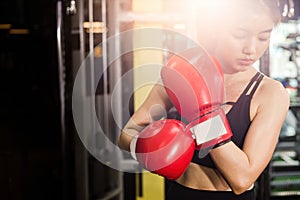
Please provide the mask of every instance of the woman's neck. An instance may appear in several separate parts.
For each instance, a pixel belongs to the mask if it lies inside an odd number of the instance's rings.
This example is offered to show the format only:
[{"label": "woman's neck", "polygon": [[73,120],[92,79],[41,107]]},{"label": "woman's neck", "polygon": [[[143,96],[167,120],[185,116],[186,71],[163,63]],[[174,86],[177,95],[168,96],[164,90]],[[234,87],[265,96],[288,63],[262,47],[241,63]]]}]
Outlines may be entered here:
[{"label": "woman's neck", "polygon": [[254,67],[248,67],[250,68],[245,71],[243,71],[232,73],[228,73],[224,72],[224,80],[225,84],[227,82],[233,83],[231,82],[238,82],[244,80],[246,80],[252,77],[257,71]]}]

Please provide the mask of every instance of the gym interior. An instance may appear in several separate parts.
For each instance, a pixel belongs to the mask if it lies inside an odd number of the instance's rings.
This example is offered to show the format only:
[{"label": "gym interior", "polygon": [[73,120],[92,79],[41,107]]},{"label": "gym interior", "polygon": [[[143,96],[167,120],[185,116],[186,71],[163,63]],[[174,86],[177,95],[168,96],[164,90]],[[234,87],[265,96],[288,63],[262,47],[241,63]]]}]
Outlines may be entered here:
[{"label": "gym interior", "polygon": [[[197,20],[194,0],[25,0],[1,0],[0,33],[0,86],[1,90],[0,107],[0,198],[4,200],[75,200],[163,200],[168,183],[165,179],[142,169],[129,153],[121,150],[116,146],[116,140],[127,120],[144,100],[154,83],[158,80],[160,67],[165,63],[170,52],[176,52],[193,44],[197,33],[195,26]],[[300,0],[279,0],[283,20],[275,29],[272,34],[270,47],[257,64],[257,68],[265,74],[281,82],[290,94],[290,108],[280,134],[276,150],[271,161],[256,183],[256,200],[300,199],[300,92],[299,88],[300,74],[299,58],[300,26]]]}]

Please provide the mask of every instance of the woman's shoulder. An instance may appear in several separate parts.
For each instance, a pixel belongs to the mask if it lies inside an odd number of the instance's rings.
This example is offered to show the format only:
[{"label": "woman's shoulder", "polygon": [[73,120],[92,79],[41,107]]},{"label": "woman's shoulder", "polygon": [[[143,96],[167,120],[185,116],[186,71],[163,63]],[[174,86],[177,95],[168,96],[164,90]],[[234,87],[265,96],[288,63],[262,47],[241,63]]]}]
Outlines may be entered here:
[{"label": "woman's shoulder", "polygon": [[282,83],[267,76],[264,76],[264,78],[261,84],[258,94],[260,97],[262,99],[267,102],[277,102],[282,104],[283,103],[287,105],[289,104],[289,95]]},{"label": "woman's shoulder", "polygon": [[264,91],[267,91],[271,93],[271,92],[277,94],[284,94],[288,95],[287,91],[281,82],[278,81],[267,76],[264,76],[261,87]]}]

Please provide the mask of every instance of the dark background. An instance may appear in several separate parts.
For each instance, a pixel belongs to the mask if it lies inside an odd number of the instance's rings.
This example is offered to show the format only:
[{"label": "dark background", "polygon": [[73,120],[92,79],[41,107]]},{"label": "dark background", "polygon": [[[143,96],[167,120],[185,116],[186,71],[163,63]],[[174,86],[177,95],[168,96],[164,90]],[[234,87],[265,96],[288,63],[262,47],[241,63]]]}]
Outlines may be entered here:
[{"label": "dark background", "polygon": [[[56,0],[0,0],[0,24],[12,24],[9,29],[0,29],[0,198],[4,200],[17,199],[62,199],[62,177],[60,120],[60,104],[59,97],[56,37]],[[29,34],[11,34],[10,31],[17,29],[28,29]]]},{"label": "dark background", "polygon": [[[57,0],[0,0],[0,24],[11,24],[11,28],[0,28],[0,200],[36,199],[45,200],[75,199],[75,192],[74,163],[73,135],[71,130],[69,138],[63,138],[60,123],[61,112],[60,107],[57,49],[56,28],[56,6]],[[13,34],[9,31],[22,29],[28,30],[28,34]],[[70,55],[66,55],[67,67],[71,65]],[[299,12],[299,0],[295,0],[296,12]],[[71,38],[66,37],[66,43],[71,45]],[[72,117],[68,117],[67,123],[72,124]],[[67,77],[72,73],[71,69],[67,69]],[[67,79],[68,86],[72,85],[72,80]],[[68,95],[71,91],[68,88],[66,96],[69,103]],[[300,15],[296,13],[295,20]],[[131,177],[132,185],[135,180]],[[68,17],[64,20],[68,23]],[[68,32],[68,26],[64,30]],[[68,126],[72,130],[72,125]]]}]

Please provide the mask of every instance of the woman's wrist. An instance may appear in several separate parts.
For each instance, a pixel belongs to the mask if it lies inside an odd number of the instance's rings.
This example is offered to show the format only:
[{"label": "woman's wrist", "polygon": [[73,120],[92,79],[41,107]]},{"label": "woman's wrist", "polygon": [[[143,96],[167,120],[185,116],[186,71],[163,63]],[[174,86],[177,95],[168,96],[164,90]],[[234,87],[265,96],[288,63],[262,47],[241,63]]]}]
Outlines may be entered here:
[{"label": "woman's wrist", "polygon": [[215,149],[224,145],[230,142],[231,142],[231,138],[228,139],[222,142],[215,145],[214,145],[213,149]]}]

